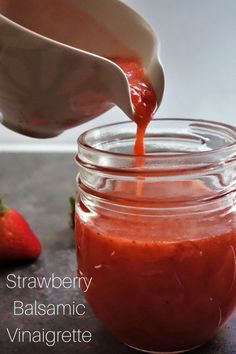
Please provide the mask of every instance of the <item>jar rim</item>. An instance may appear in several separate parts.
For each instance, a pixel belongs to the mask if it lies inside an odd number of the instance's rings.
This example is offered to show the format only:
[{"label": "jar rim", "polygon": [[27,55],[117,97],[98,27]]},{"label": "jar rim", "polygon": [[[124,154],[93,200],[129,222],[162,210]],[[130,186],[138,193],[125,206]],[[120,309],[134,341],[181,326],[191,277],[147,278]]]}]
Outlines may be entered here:
[{"label": "jar rim", "polygon": [[[77,162],[81,163],[82,162],[105,168],[111,167],[113,170],[115,166],[109,166],[109,164],[101,164],[101,158],[98,163],[96,156],[95,155],[106,158],[110,161],[110,159],[121,160],[126,160],[126,165],[120,164],[116,165],[117,169],[126,169],[127,161],[136,161],[135,166],[132,166],[132,170],[137,168],[137,162],[140,158],[142,161],[145,157],[145,163],[142,168],[142,171],[146,167],[151,168],[151,166],[160,169],[173,167],[184,168],[188,168],[193,165],[200,166],[213,163],[227,162],[236,159],[236,126],[204,119],[176,118],[159,118],[151,120],[150,129],[152,124],[156,124],[158,130],[158,124],[179,124],[186,124],[186,126],[198,128],[201,132],[208,129],[222,134],[221,146],[215,147],[208,150],[198,151],[177,152],[167,154],[159,153],[149,153],[142,155],[135,155],[131,153],[127,153],[105,150],[100,147],[100,145],[92,145],[89,141],[89,137],[92,135],[97,135],[97,140],[100,137],[99,130],[111,129],[114,131],[122,127],[128,127],[129,124],[136,124],[131,121],[114,123],[105,125],[91,129],[81,134],[78,139],[78,154],[76,158]],[[84,160],[83,155],[87,155]],[[178,133],[176,129],[176,137]],[[158,162],[160,166],[156,166]]]}]

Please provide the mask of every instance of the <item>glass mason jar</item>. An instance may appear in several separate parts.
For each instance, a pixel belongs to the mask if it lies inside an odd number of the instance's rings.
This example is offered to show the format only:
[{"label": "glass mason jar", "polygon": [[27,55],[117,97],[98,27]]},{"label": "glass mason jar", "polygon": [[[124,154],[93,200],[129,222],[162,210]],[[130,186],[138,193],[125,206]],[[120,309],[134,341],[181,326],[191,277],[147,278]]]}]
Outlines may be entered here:
[{"label": "glass mason jar", "polygon": [[136,349],[149,352],[183,352],[202,345],[213,337],[232,313],[236,304],[236,211],[235,207],[236,171],[236,129],[231,126],[208,121],[184,119],[160,119],[152,121],[148,128],[145,140],[146,156],[136,156],[132,154],[135,137],[135,124],[131,122],[111,125],[93,129],[79,137],[77,161],[79,165],[78,185],[79,191],[76,207],[76,238],[78,258],[78,275],[92,278],[92,284],[85,296],[95,314],[114,335],[123,342]]}]

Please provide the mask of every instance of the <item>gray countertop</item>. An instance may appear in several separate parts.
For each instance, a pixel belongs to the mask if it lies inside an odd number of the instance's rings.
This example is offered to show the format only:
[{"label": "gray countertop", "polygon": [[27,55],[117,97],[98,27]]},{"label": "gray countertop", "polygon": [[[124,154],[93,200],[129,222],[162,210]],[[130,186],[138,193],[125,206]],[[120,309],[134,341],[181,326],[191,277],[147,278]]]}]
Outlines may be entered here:
[{"label": "gray countertop", "polygon": [[[13,301],[20,300],[25,303],[30,303],[36,300],[42,303],[69,303],[73,301],[83,302],[83,296],[75,289],[54,290],[50,289],[7,289],[6,284],[6,277],[10,272],[17,275],[28,276],[48,277],[53,273],[58,276],[76,276],[76,267],[73,234],[68,225],[68,218],[69,208],[68,197],[75,193],[75,178],[77,171],[72,154],[27,154],[1,153],[0,158],[0,193],[6,196],[8,204],[17,209],[24,215],[41,240],[43,247],[43,253],[37,262],[30,264],[24,264],[13,267],[0,268],[0,354],[14,354],[27,353],[45,354],[54,352],[58,354],[66,353],[77,354],[126,354],[135,352],[114,339],[95,318],[92,313],[88,310],[83,318],[68,316],[63,317],[13,316]],[[27,330],[68,330],[76,328],[92,331],[92,341],[86,344],[60,343],[53,347],[48,347],[43,344],[20,343],[12,344],[7,336],[6,328],[12,331],[18,327]],[[192,352],[192,354],[236,354],[236,316],[234,316],[214,340],[206,346]]]}]

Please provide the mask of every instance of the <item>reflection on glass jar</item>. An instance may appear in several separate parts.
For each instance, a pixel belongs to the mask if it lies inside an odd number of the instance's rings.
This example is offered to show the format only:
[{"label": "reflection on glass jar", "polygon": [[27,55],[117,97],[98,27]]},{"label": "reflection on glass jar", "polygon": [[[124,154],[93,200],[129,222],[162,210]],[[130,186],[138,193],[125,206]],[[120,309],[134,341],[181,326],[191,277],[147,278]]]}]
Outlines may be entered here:
[{"label": "reflection on glass jar", "polygon": [[199,120],[161,119],[152,122],[148,128],[145,141],[146,149],[146,156],[133,156],[132,151],[135,138],[135,127],[133,122],[106,126],[88,131],[80,137],[77,159],[80,172],[78,176],[79,195],[76,206],[76,239],[79,264],[78,269],[79,275],[93,278],[92,284],[86,295],[87,300],[95,314],[116,337],[126,344],[139,350],[155,352],[167,352],[186,351],[203,344],[213,337],[232,313],[236,305],[236,223],[235,200],[236,164],[236,129],[226,125]]}]

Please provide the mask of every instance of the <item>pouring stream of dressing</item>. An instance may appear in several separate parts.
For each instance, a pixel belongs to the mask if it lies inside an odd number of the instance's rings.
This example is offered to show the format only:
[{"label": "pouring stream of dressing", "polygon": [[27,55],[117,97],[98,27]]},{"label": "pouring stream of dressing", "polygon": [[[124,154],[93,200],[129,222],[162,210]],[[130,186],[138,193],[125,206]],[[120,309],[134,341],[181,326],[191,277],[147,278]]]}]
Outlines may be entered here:
[{"label": "pouring stream of dressing", "polygon": [[[158,104],[155,92],[145,73],[141,60],[137,58],[112,58],[111,60],[117,64],[124,72],[128,80],[129,84],[134,111],[134,115],[133,119],[137,125],[136,138],[134,149],[134,154],[137,156],[143,156],[145,153],[145,146],[144,141],[146,129],[154,114],[158,106]],[[136,193],[137,196],[141,196],[143,189],[143,178],[139,177],[137,182]],[[136,161],[136,167],[142,167],[144,163],[144,157]]]},{"label": "pouring stream of dressing", "polygon": [[124,72],[128,80],[131,93],[131,97],[133,105],[134,111],[134,115],[133,119],[137,125],[136,140],[134,150],[134,155],[144,155],[145,151],[144,138],[146,129],[154,114],[156,110],[158,105],[156,95],[153,88],[146,75],[144,71],[143,65],[140,59],[136,58],[112,58],[111,60],[117,64]]}]

